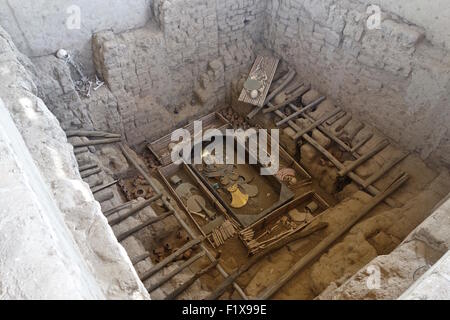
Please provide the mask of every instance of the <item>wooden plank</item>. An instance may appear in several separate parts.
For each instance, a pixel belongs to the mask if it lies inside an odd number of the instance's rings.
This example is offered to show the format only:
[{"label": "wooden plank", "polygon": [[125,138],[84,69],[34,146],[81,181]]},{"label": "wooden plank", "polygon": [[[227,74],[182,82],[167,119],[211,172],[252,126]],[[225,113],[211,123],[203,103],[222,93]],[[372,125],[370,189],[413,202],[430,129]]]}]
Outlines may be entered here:
[{"label": "wooden plank", "polygon": [[172,211],[167,211],[169,212],[164,213],[159,216],[155,217],[149,219],[143,223],[136,226],[122,233],[117,236],[117,240],[120,242],[134,234],[139,231],[151,225],[161,221],[168,217],[172,215]]},{"label": "wooden plank", "polygon": [[330,113],[323,116],[323,117],[316,121],[307,128],[299,132],[298,131],[294,137],[294,140],[296,140],[300,138],[307,133],[315,129],[323,123],[341,111],[340,108],[337,108],[337,109]]},{"label": "wooden plank", "polygon": [[317,106],[321,103],[327,98],[323,96],[301,109],[296,111],[292,114],[283,119],[276,123],[277,128],[278,127],[286,123],[290,120],[292,120],[298,117],[307,111]]},{"label": "wooden plank", "polygon": [[120,216],[109,221],[110,226],[113,226],[121,222],[129,217],[130,217],[149,206],[154,202],[158,200],[162,197],[162,194],[157,194],[149,199],[144,201],[140,203],[134,208],[131,209],[127,212],[121,215]]},{"label": "wooden plank", "polygon": [[258,106],[263,107],[269,90],[272,82],[279,62],[279,58],[258,56],[257,57],[254,64],[250,72],[248,79],[250,79],[253,74],[257,71],[258,67],[262,68],[267,77],[263,93],[259,95],[256,99],[252,99],[249,94],[245,88],[243,89],[239,98],[239,101]]},{"label": "wooden plank", "polygon": [[106,189],[115,185],[118,183],[118,180],[116,180],[112,182],[102,186],[97,187],[92,189],[92,193],[94,194]]},{"label": "wooden plank", "polygon": [[109,138],[111,139],[106,139],[92,140],[84,142],[79,142],[73,143],[73,147],[75,148],[79,148],[89,146],[101,145],[106,144],[110,144],[114,143],[121,142],[122,139],[120,138]]},{"label": "wooden plank", "polygon": [[216,258],[215,262],[212,263],[207,267],[203,269],[198,272],[192,277],[187,281],[184,283],[179,287],[167,295],[164,299],[165,300],[172,300],[179,296],[182,293],[194,283],[202,276],[207,273],[218,265],[218,261]]},{"label": "wooden plank", "polygon": [[267,105],[270,107],[263,110],[263,113],[267,114],[268,113],[273,112],[282,108],[288,105],[301,97],[311,89],[311,85],[307,85],[299,88],[295,91],[290,94],[283,103],[276,105],[270,104],[272,105]]},{"label": "wooden plank", "polygon": [[380,152],[390,144],[388,140],[384,140],[384,141],[380,143],[368,152],[348,165],[343,167],[338,173],[340,176],[344,176],[358,167]]},{"label": "wooden plank", "polygon": [[145,281],[153,275],[158,272],[170,263],[174,261],[177,257],[183,254],[188,250],[201,243],[204,239],[204,237],[199,238],[191,240],[185,244],[179,249],[167,257],[147,271],[140,277],[141,281]]},{"label": "wooden plank", "polygon": [[405,153],[400,156],[393,159],[389,162],[383,165],[381,169],[364,181],[363,186],[365,188],[366,188],[372,184],[377,181],[388,172],[395,166],[403,160],[409,155],[409,153]]},{"label": "wooden plank", "polygon": [[188,267],[201,258],[205,255],[204,251],[200,252],[183,263],[175,269],[164,276],[155,283],[151,285],[146,288],[150,294],[152,292],[163,285],[179,273]]}]

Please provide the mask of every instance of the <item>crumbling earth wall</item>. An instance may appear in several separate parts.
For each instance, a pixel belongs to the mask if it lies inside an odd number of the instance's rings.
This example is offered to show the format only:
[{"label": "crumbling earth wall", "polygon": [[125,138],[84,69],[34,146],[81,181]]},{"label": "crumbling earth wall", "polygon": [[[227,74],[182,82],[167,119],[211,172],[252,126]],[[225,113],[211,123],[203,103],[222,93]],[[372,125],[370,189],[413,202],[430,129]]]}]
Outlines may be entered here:
[{"label": "crumbling earth wall", "polygon": [[[442,15],[438,8],[422,8],[425,12],[414,12],[412,8],[420,8],[416,0],[415,5],[405,4],[404,10],[395,5],[394,1],[381,1],[381,22],[378,29],[369,28],[373,12],[367,13],[368,1],[346,1],[326,0],[322,1],[302,0],[270,0],[267,8],[268,20],[265,32],[265,44],[294,66],[305,81],[310,81],[325,94],[333,98],[342,107],[349,110],[360,118],[373,124],[405,148],[419,153],[423,159],[431,157],[449,164],[450,147],[449,132],[450,114],[447,110],[450,85],[450,58],[446,33],[439,38],[439,25],[427,24],[426,15],[444,17],[447,11],[444,7]],[[393,11],[408,15],[400,16]]]},{"label": "crumbling earth wall", "polygon": [[109,29],[115,32],[120,32],[144,26],[152,15],[151,6],[153,0],[112,0],[102,1],[80,0],[72,1],[46,0],[28,1],[0,0],[0,20],[3,27],[11,35],[20,51],[30,57],[37,57],[52,54],[61,48],[67,49],[75,56],[77,60],[85,66],[87,72],[93,73],[92,52],[91,40],[93,32]]},{"label": "crumbling earth wall", "polygon": [[28,58],[19,53],[8,34],[0,27],[0,74],[2,80],[0,84],[0,154],[1,164],[0,201],[1,205],[0,216],[0,297],[11,299],[145,299],[149,297],[138,277],[124,249],[120,246],[87,185],[81,179],[72,148],[54,115],[50,112],[42,100],[37,97],[37,88],[28,69],[33,66]]}]

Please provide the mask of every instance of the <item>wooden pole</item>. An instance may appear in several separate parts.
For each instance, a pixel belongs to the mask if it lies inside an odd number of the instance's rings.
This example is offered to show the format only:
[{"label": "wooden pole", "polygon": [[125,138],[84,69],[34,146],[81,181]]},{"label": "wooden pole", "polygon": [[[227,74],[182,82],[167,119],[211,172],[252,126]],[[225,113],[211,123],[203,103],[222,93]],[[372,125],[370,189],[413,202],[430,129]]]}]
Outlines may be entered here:
[{"label": "wooden pole", "polygon": [[96,168],[98,168],[98,165],[96,164],[87,164],[89,165],[81,166],[79,168],[79,172],[81,172]]},{"label": "wooden pole", "polygon": [[73,136],[82,137],[96,137],[115,138],[121,138],[121,135],[119,134],[110,133],[101,131],[97,131],[79,130],[70,130],[66,131],[66,136],[69,137],[75,137]]},{"label": "wooden pole", "polygon": [[278,105],[268,104],[266,104],[270,107],[262,111],[264,112],[262,113],[266,114],[280,109],[295,101],[297,99],[302,96],[311,89],[310,85],[307,86],[301,87],[301,88],[297,90],[284,102]]},{"label": "wooden pole", "polygon": [[372,184],[377,181],[388,172],[395,166],[403,160],[409,155],[409,153],[405,153],[400,156],[391,160],[391,161],[383,165],[381,169],[375,173],[366,180],[364,182],[362,187],[366,188]]},{"label": "wooden pole", "polygon": [[84,179],[96,174],[100,173],[102,170],[99,168],[94,170],[88,171],[87,171],[80,173],[81,178]]},{"label": "wooden pole", "polygon": [[184,262],[179,266],[175,269],[164,276],[155,283],[146,288],[150,294],[152,292],[163,285],[167,282],[173,277],[188,267],[201,258],[206,254],[202,251],[197,254]]},{"label": "wooden pole", "polygon": [[289,281],[301,270],[307,265],[323,253],[327,248],[348,231],[360,220],[381,202],[401,187],[408,179],[408,175],[404,173],[400,177],[395,180],[393,184],[384,191],[372,199],[363,207],[359,213],[352,218],[343,227],[329,235],[296,263],[279,279],[273,284],[265,289],[258,298],[265,300],[271,297],[282,287]]},{"label": "wooden pole", "polygon": [[133,265],[135,265],[144,260],[150,257],[150,254],[151,253],[147,252],[143,254],[135,257],[131,259]]},{"label": "wooden pole", "polygon": [[365,154],[357,159],[347,166],[345,166],[337,173],[341,176],[344,176],[358,167],[380,152],[390,144],[388,140],[384,140],[384,141],[380,143],[375,147]]},{"label": "wooden pole", "polygon": [[165,297],[164,300],[173,300],[177,297],[182,293],[194,283],[202,276],[210,271],[217,266],[219,260],[216,259],[216,260],[207,267],[203,269],[198,272],[192,277],[187,281],[180,286]]},{"label": "wooden pole", "polygon": [[226,291],[227,287],[237,280],[238,277],[250,269],[254,265],[262,259],[280,249],[288,244],[292,242],[308,236],[319,230],[326,228],[329,225],[326,223],[320,223],[310,226],[299,232],[289,237],[284,239],[280,242],[264,251],[262,251],[253,256],[242,266],[236,271],[227,278],[205,299],[208,300],[216,300]]},{"label": "wooden pole", "polygon": [[143,223],[138,225],[139,226],[134,227],[129,230],[122,233],[117,236],[117,240],[120,242],[137,232],[151,225],[161,221],[168,217],[172,215],[172,214],[171,210],[167,212],[162,214],[162,215],[155,217],[149,219]]},{"label": "wooden pole", "polygon": [[75,148],[79,148],[88,146],[92,146],[105,144],[109,144],[119,142],[121,142],[121,138],[112,138],[108,139],[102,139],[94,140],[83,142],[77,142],[73,143],[73,147]]},{"label": "wooden pole", "polygon": [[113,186],[117,184],[118,182],[118,180],[116,180],[112,182],[102,186],[97,187],[92,189],[92,193],[94,193],[94,194],[101,191]]},{"label": "wooden pole", "polygon": [[179,256],[183,254],[190,249],[203,241],[204,237],[199,237],[201,238],[191,240],[185,244],[175,252],[170,255],[154,266],[151,269],[144,273],[141,277],[141,281],[145,281],[153,275],[158,272],[166,266],[173,261]]},{"label": "wooden pole", "polygon": [[332,117],[341,111],[340,107],[339,109],[338,107],[337,109],[330,113],[325,115],[324,116],[313,123],[308,127],[300,132],[299,132],[294,136],[294,140],[296,140],[302,137],[302,136],[315,129],[330,118]]},{"label": "wooden pole", "polygon": [[[276,123],[277,128],[278,127],[288,122],[289,121],[299,117],[301,115],[307,111],[317,106],[325,100],[326,100],[326,97],[323,96],[318,99],[301,109],[299,109],[292,114],[288,116]],[[331,115],[334,116],[335,114]]]},{"label": "wooden pole", "polygon": [[144,201],[140,203],[134,208],[130,209],[129,211],[122,215],[116,218],[109,221],[110,226],[113,226],[119,223],[137,213],[145,208],[149,206],[154,202],[160,199],[162,196],[161,194],[157,194],[149,199]]},{"label": "wooden pole", "polygon": [[132,206],[133,202],[134,201],[130,201],[123,204],[119,205],[104,212],[104,216],[107,217],[117,212],[128,208]]}]

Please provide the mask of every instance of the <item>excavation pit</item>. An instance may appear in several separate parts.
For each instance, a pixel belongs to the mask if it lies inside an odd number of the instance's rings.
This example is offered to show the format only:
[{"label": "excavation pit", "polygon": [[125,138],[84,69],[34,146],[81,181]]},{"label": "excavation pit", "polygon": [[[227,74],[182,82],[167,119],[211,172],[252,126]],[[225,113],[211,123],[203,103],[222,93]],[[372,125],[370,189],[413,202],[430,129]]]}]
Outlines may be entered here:
[{"label": "excavation pit", "polygon": [[[445,17],[448,6],[426,7],[413,3],[401,7],[384,0],[379,28],[369,28],[367,6],[361,1],[298,1],[210,0],[97,1],[91,5],[81,4],[82,22],[78,28],[67,27],[65,1],[48,1],[24,7],[12,2],[0,6],[0,128],[2,211],[0,216],[1,296],[7,299],[235,299],[375,299],[448,298],[448,278],[450,155],[448,106],[450,74],[448,19],[436,19],[431,23],[428,17]],[[196,121],[203,121],[203,129],[279,130],[280,166],[274,176],[260,176],[261,163],[232,165],[174,164],[170,154],[177,143],[171,139],[174,130],[184,128],[194,139]],[[366,285],[377,275],[376,287]],[[264,152],[273,153],[272,141]]]}]

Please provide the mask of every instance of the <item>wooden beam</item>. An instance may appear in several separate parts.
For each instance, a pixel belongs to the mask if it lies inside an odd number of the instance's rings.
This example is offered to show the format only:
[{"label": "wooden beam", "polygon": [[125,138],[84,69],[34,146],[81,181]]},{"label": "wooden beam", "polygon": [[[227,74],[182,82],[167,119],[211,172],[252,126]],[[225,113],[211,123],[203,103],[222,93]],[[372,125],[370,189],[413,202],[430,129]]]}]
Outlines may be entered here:
[{"label": "wooden beam", "polygon": [[192,277],[187,281],[184,283],[179,287],[167,295],[164,299],[165,300],[173,300],[177,297],[182,293],[194,283],[202,276],[217,266],[219,261],[217,259],[207,267],[203,269],[198,272]]},{"label": "wooden beam", "polygon": [[[324,156],[339,170],[340,170],[345,166],[338,160],[329,152],[319,144],[312,138],[309,135],[305,134],[302,138],[314,147]],[[364,185],[364,180],[354,173],[350,171],[347,176],[360,186]],[[372,196],[376,196],[380,191],[371,185],[366,188],[366,189]],[[388,198],[384,201],[390,206],[392,207],[396,207],[399,205],[392,199]],[[299,131],[302,129],[299,126],[295,124],[295,122],[291,120],[288,123],[294,130]],[[280,111],[278,110],[274,112],[279,118],[287,117]]]},{"label": "wooden beam", "polygon": [[92,193],[94,193],[94,194],[101,191],[113,186],[117,184],[118,182],[118,180],[116,180],[112,182],[102,186],[97,187],[92,189]]},{"label": "wooden beam", "polygon": [[121,138],[112,138],[108,139],[102,139],[94,140],[83,142],[77,142],[73,143],[73,147],[75,148],[79,148],[88,146],[92,146],[105,144],[109,144],[114,143],[121,142]]},{"label": "wooden beam", "polygon": [[315,129],[323,123],[341,111],[340,107],[339,109],[338,107],[337,109],[330,113],[325,115],[316,121],[308,127],[305,129],[299,132],[294,136],[294,140],[297,140],[302,137],[302,136]]},{"label": "wooden beam", "polygon": [[96,174],[100,173],[102,170],[99,168],[94,170],[88,171],[87,171],[80,173],[81,178],[84,179]]},{"label": "wooden beam", "polygon": [[149,206],[154,202],[160,199],[162,196],[161,194],[157,194],[149,199],[144,201],[140,203],[134,208],[131,209],[127,212],[109,221],[110,226],[113,226],[121,222],[137,213],[145,208]]},{"label": "wooden beam", "polygon": [[159,216],[155,217],[149,219],[143,223],[136,226],[122,233],[117,236],[117,240],[120,242],[137,232],[151,225],[161,221],[168,217],[172,215],[172,211],[167,211],[169,212],[164,213]]},{"label": "wooden beam", "polygon": [[128,208],[131,207],[134,202],[135,201],[130,201],[112,208],[108,210],[103,213],[105,217],[107,217],[117,212]]},{"label": "wooden beam", "polygon": [[98,168],[98,164],[90,164],[82,166],[79,167],[79,171],[80,173],[91,169]]},{"label": "wooden beam", "polygon": [[366,180],[364,181],[363,185],[364,189],[371,185],[375,182],[377,181],[388,172],[395,166],[403,160],[409,155],[409,153],[405,153],[400,156],[393,159],[389,162],[384,164],[380,170],[376,172],[372,175]]},{"label": "wooden beam", "polygon": [[386,148],[390,143],[388,140],[384,140],[384,141],[380,143],[368,152],[363,155],[348,165],[339,170],[338,174],[341,176],[344,176],[355,169]]},{"label": "wooden beam", "polygon": [[141,277],[141,281],[145,281],[146,280],[162,269],[170,263],[174,261],[177,257],[183,254],[190,249],[199,244],[204,240],[204,237],[200,237],[200,238],[189,241],[176,251],[151,268],[151,269],[145,272]]},{"label": "wooden beam", "polygon": [[149,252],[147,252],[143,254],[135,257],[131,259],[132,264],[135,265],[142,261],[143,261],[151,256]]},{"label": "wooden beam", "polygon": [[347,223],[337,230],[329,235],[291,267],[284,275],[273,284],[266,288],[260,295],[258,299],[266,300],[270,298],[281,288],[288,282],[300,271],[306,266],[317,258],[328,249],[331,245],[348,231],[360,220],[381,202],[401,187],[409,178],[407,174],[403,174],[395,180],[391,186],[368,202],[360,211],[360,212],[350,219]]},{"label": "wooden beam", "polygon": [[311,89],[311,85],[306,85],[308,86],[304,86],[297,90],[288,97],[287,96],[287,100],[280,104],[279,105],[275,105],[267,103],[267,104],[269,108],[267,108],[262,112],[265,114],[276,111],[288,105],[296,100],[302,96]]},{"label": "wooden beam", "polygon": [[172,278],[185,269],[201,258],[205,255],[205,252],[201,251],[194,256],[184,262],[179,266],[175,269],[164,276],[156,282],[146,288],[148,291],[150,293],[162,286]]},{"label": "wooden beam", "polygon": [[66,131],[66,136],[69,137],[76,137],[74,136],[81,137],[95,137],[114,138],[121,138],[121,135],[107,132],[99,131],[78,130],[77,130],[70,130]]},{"label": "wooden beam", "polygon": [[323,96],[318,99],[314,101],[308,105],[301,109],[297,109],[294,113],[288,116],[276,123],[277,128],[278,127],[288,122],[289,121],[299,117],[301,115],[307,111],[311,109],[316,107],[325,100],[326,100],[326,97]]},{"label": "wooden beam", "polygon": [[327,223],[319,223],[306,227],[305,229],[289,237],[284,239],[280,242],[264,251],[260,252],[248,259],[248,261],[236,271],[223,281],[205,300],[215,300],[219,298],[233,282],[237,280],[237,278],[248,270],[262,259],[267,256],[282,248],[288,244],[292,242],[308,236],[314,233],[319,230],[325,229],[328,225]]}]

